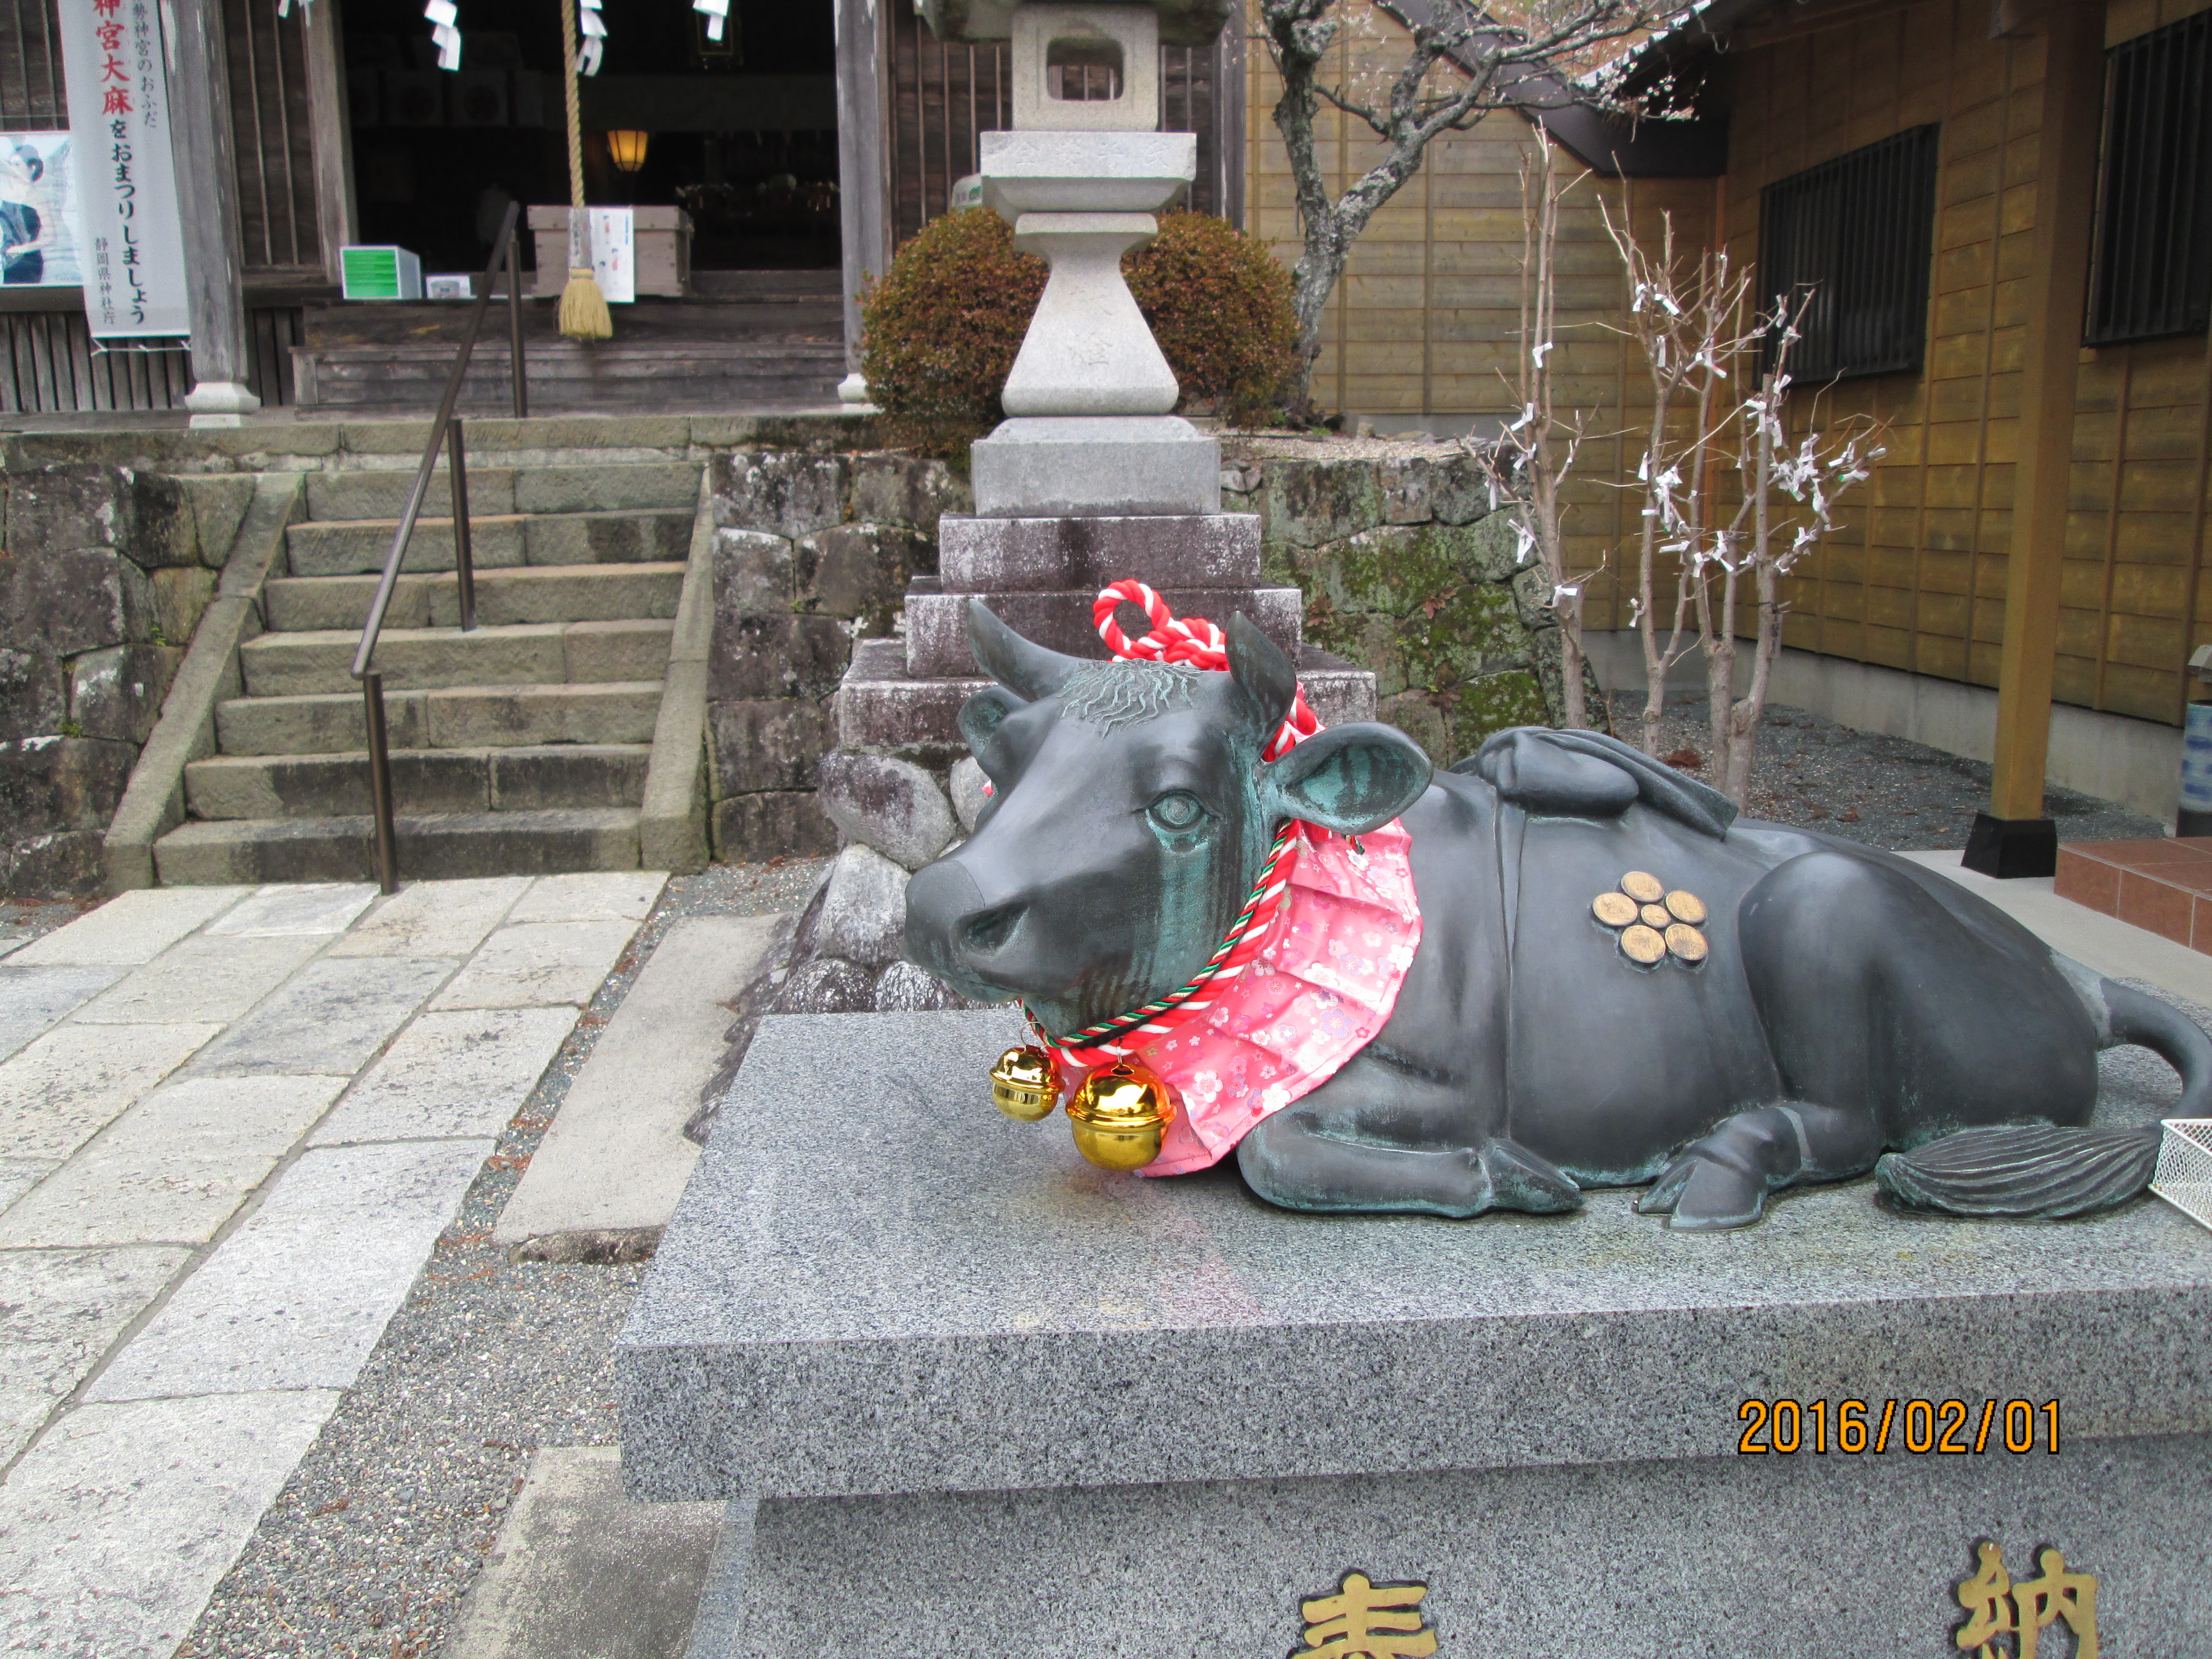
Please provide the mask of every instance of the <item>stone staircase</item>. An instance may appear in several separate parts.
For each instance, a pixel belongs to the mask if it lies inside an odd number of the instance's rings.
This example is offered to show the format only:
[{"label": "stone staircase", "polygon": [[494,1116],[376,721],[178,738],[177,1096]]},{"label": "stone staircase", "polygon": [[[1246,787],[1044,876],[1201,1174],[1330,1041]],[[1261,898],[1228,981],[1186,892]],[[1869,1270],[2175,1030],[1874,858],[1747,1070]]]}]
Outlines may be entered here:
[{"label": "stone staircase", "polygon": [[[419,520],[375,654],[384,681],[402,874],[408,879],[638,867],[640,811],[698,502],[700,464],[669,462],[470,469],[477,628],[461,632],[451,520]],[[363,696],[348,668],[413,474],[410,469],[324,472],[307,478],[305,520],[289,526],[283,557],[262,591],[266,630],[239,647],[239,686],[216,706],[216,751],[185,768],[185,820],[154,844],[158,878],[164,884],[369,878],[374,866]],[[442,472],[429,499],[447,500]]]}]

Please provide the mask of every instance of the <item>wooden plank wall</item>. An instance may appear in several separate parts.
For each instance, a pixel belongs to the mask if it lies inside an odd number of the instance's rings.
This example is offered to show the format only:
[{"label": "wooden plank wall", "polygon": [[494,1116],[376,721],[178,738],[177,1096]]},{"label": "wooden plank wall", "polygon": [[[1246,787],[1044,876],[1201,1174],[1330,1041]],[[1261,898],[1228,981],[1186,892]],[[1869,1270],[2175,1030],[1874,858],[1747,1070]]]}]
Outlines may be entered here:
[{"label": "wooden plank wall", "polygon": [[[1519,114],[1500,113],[1431,143],[1421,169],[1374,218],[1356,246],[1329,307],[1313,388],[1320,404],[1362,416],[1503,416],[1516,408],[1523,239],[1520,166],[1539,140],[1534,128]],[[1651,395],[1641,360],[1620,331],[1626,296],[1621,267],[1600,209],[1656,243],[1667,215],[1692,266],[1708,236],[1717,191],[1707,179],[1620,180],[1595,176],[1555,145],[1563,177],[1572,181],[1562,208],[1554,396],[1559,409],[1582,411],[1589,437],[1567,492],[1569,561],[1586,579],[1588,626],[1625,626],[1620,579],[1638,526],[1638,501],[1616,482],[1633,474]],[[1281,84],[1252,17],[1255,36],[1248,57],[1246,228],[1267,241],[1287,266],[1299,257],[1300,236],[1287,155],[1272,116]],[[1332,191],[1341,192],[1380,153],[1370,131],[1325,108],[1317,122]],[[1403,59],[1405,34],[1378,11],[1373,33],[1340,37],[1338,80]]]},{"label": "wooden plank wall", "polygon": [[[1857,660],[1993,687],[2002,629],[2007,548],[2043,48],[2039,35],[1990,41],[1986,0],[1929,0],[1869,14],[1862,5],[1826,27],[1820,17],[1741,40],[1723,63],[1732,137],[1724,229],[1736,258],[1755,256],[1762,185],[1922,121],[1942,123],[1928,356],[1924,373],[1869,378],[1793,395],[1792,425],[1864,413],[1888,424],[1888,453],[1846,514],[1840,534],[1802,569],[1785,635],[1790,645]],[[2206,336],[2083,350],[2075,423],[2057,696],[2063,702],[2172,723],[2180,720],[2190,651],[2212,638],[2212,584],[2203,580],[2212,421]],[[2113,0],[2107,36],[2114,43],[2212,4],[2212,0]]]}]

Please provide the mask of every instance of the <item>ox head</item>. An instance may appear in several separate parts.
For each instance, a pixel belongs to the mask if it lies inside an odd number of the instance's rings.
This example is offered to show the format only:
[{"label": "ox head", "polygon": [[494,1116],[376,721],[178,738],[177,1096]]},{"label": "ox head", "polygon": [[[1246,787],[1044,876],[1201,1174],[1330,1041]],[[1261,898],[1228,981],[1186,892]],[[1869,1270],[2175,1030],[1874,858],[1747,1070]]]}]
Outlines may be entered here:
[{"label": "ox head", "polygon": [[1229,673],[1147,662],[1097,662],[1062,655],[1022,639],[978,600],[970,600],[968,632],[975,659],[997,684],[970,698],[958,717],[962,732],[994,788],[969,840],[914,877],[907,890],[907,954],[964,995],[991,1000],[1021,996],[1055,1032],[1071,1030],[1162,995],[1186,981],[1202,966],[1236,917],[1279,823],[1291,817],[1346,835],[1371,830],[1407,810],[1429,785],[1431,762],[1402,732],[1375,723],[1333,726],[1267,763],[1261,753],[1296,699],[1296,672],[1284,653],[1240,613],[1227,628]]}]

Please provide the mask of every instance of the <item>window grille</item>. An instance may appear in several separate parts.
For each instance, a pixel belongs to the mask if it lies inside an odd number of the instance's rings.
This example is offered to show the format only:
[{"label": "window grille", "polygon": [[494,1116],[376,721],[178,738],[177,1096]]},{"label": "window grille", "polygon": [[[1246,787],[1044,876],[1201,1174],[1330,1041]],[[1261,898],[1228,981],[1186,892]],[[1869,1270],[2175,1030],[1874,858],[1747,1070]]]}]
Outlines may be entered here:
[{"label": "window grille", "polygon": [[2104,143],[2091,299],[2085,339],[2098,345],[2205,331],[2212,307],[2212,118],[2206,103],[2212,92],[2212,12],[2201,12],[2124,43],[2108,52]]},{"label": "window grille", "polygon": [[[1940,129],[1933,124],[1911,129],[1767,185],[1761,193],[1760,295],[1769,309],[1784,301],[1796,313],[1799,338],[1789,353],[1789,373],[1798,384],[1919,369],[1923,360]],[[1771,364],[1776,342],[1770,337],[1762,356],[1762,371]]]}]

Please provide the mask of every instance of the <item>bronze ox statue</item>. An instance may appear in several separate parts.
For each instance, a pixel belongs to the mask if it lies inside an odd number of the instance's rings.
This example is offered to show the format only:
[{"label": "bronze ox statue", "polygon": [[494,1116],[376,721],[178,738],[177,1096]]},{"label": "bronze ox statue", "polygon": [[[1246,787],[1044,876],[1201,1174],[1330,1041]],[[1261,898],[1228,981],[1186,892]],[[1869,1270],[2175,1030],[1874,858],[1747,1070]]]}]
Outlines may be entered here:
[{"label": "bronze ox statue", "polygon": [[[2181,1073],[2180,1115],[2203,1115],[2212,1092],[2212,1040],[2177,1011],[2069,961],[1966,889],[1907,861],[1824,835],[1738,818],[1725,798],[1605,736],[1524,728],[1498,734],[1473,758],[1440,772],[1407,736],[1380,723],[1335,726],[1264,763],[1261,751],[1296,696],[1293,665],[1241,615],[1228,629],[1230,672],[1075,659],[1024,641],[976,600],[969,617],[974,655],[996,683],[963,708],[960,728],[994,788],[969,840],[914,877],[906,894],[908,955],[969,997],[1023,1000],[1047,1032],[1073,1031],[1187,981],[1222,937],[1285,817],[1354,836],[1399,819],[1409,833],[1421,936],[1385,1025],[1331,1077],[1252,1127],[1235,1149],[1244,1180],[1270,1202],[1313,1211],[1558,1212],[1578,1206],[1584,1187],[1653,1183],[1638,1206],[1685,1229],[1744,1226],[1780,1188],[1866,1174],[1906,1206],[1978,1215],[2074,1216],[2127,1200],[2148,1183],[2159,1129],[2091,1127],[2100,1048],[2138,1042]],[[1654,870],[1703,902],[1696,968],[1641,972],[1593,903],[1629,871]],[[1097,719],[1099,676],[1133,676],[1116,718]],[[1174,695],[1138,697],[1137,677]]]}]

